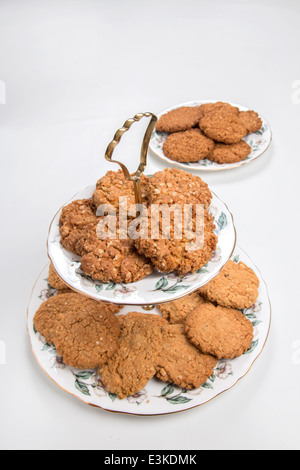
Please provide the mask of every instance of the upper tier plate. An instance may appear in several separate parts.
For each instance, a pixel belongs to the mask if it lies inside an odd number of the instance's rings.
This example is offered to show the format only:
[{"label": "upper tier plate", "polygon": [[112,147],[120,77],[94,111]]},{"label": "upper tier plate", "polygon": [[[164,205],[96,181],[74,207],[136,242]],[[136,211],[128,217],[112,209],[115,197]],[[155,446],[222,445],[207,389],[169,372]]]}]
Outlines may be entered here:
[{"label": "upper tier plate", "polygon": [[[163,149],[163,145],[168,135],[167,133],[157,132],[155,129],[150,140],[149,148],[155,155],[170,165],[182,167],[187,170],[206,171],[214,171],[227,170],[239,167],[257,159],[260,156],[268,149],[272,139],[272,135],[269,124],[260,114],[263,123],[261,129],[255,133],[249,134],[243,139],[251,146],[252,150],[250,154],[243,161],[229,164],[219,164],[206,159],[191,163],[183,163],[172,160],[164,155]],[[206,103],[212,103],[217,101],[211,100],[202,100],[200,101],[195,101],[179,104],[169,108],[163,111],[157,115],[158,119],[164,114],[174,109],[184,106],[199,106]],[[230,103],[233,106],[237,107],[243,112],[251,109],[238,104]]]},{"label": "upper tier plate", "polygon": [[[137,282],[128,284],[120,283],[105,283],[93,280],[80,271],[80,258],[64,248],[60,242],[59,223],[61,208],[56,214],[50,226],[48,240],[48,255],[53,264],[55,269],[64,282],[74,290],[93,299],[124,305],[153,305],[166,302],[180,298],[198,289],[216,276],[230,258],[235,248],[236,242],[236,233],[232,215],[225,204],[214,194],[209,211],[214,218],[218,237],[218,243],[216,251],[208,264],[196,273],[180,277],[175,274],[162,273],[155,271],[144,279]],[[89,186],[75,195],[66,205],[75,200],[91,198],[96,186]]]}]

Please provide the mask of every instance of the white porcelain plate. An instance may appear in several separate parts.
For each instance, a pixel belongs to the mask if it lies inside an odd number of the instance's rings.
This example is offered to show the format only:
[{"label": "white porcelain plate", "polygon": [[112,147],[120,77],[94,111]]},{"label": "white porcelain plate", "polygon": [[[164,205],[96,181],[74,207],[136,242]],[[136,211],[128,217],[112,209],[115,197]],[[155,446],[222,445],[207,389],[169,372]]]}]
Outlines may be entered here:
[{"label": "white porcelain plate", "polygon": [[[106,301],[114,303],[132,305],[151,305],[170,301],[188,294],[201,287],[217,275],[232,255],[236,244],[236,232],[232,216],[227,207],[217,196],[213,195],[212,203],[209,210],[214,218],[218,237],[218,243],[217,248],[208,264],[196,273],[180,277],[174,274],[166,274],[155,271],[144,279],[134,283],[127,284],[105,283],[93,280],[85,275],[80,268],[80,258],[64,248],[60,242],[59,221],[61,210],[58,211],[51,224],[48,239],[48,255],[60,277],[74,290],[97,300]],[[75,195],[71,200],[90,198],[94,192],[95,186],[89,186]]]},{"label": "white porcelain plate", "polygon": [[[109,411],[138,415],[155,415],[168,414],[186,410],[204,404],[235,385],[249,370],[261,352],[267,339],[271,320],[271,308],[266,286],[259,271],[243,250],[237,248],[232,259],[237,262],[242,261],[255,271],[260,280],[259,296],[255,304],[250,308],[242,312],[254,324],[254,338],[250,350],[240,357],[232,360],[220,360],[215,368],[214,373],[199,389],[188,391],[163,382],[155,378],[149,381],[145,389],[136,394],[125,399],[121,400],[106,390],[95,370],[79,370],[65,366],[62,361],[57,355],[54,347],[46,343],[44,338],[34,330],[33,321],[35,312],[44,301],[51,296],[56,294],[55,290],[49,286],[47,278],[49,266],[45,266],[38,278],[33,289],[27,314],[27,327],[34,356],[42,369],[59,387],[87,404]],[[132,311],[146,312],[140,307],[127,306],[120,310],[122,314]],[[149,313],[160,314],[156,308]]]},{"label": "white porcelain plate", "polygon": [[[260,115],[263,123],[262,127],[259,131],[247,135],[244,139],[252,148],[251,152],[243,161],[230,164],[221,164],[205,159],[198,162],[188,163],[175,162],[164,155],[163,146],[168,134],[154,130],[150,142],[149,149],[158,157],[169,164],[181,167],[187,170],[206,171],[214,171],[227,170],[239,167],[248,163],[256,159],[264,153],[268,148],[272,139],[272,135],[270,127],[266,120]],[[203,100],[184,103],[168,108],[157,115],[158,118],[172,110],[184,106],[199,106],[202,104],[216,102],[212,100]],[[237,106],[241,111],[246,111],[250,109],[239,104],[229,103],[233,106]]]}]

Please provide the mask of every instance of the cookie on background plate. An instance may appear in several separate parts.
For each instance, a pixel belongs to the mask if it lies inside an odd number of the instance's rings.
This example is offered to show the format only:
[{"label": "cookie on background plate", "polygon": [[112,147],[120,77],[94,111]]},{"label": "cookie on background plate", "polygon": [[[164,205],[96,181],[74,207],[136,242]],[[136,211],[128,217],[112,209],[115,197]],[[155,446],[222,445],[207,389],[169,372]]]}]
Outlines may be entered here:
[{"label": "cookie on background plate", "polygon": [[156,126],[156,131],[161,132],[165,132],[170,133],[182,131],[192,128],[197,125],[202,114],[200,107],[185,106],[172,110],[161,116],[158,120]]},{"label": "cookie on background plate", "polygon": [[251,152],[251,146],[243,140],[234,144],[229,144],[217,143],[212,150],[207,158],[212,161],[220,164],[229,163],[236,163],[244,160]]},{"label": "cookie on background plate", "polygon": [[205,159],[212,151],[215,145],[214,141],[205,136],[199,129],[194,128],[186,131],[170,134],[163,145],[163,151],[166,156],[172,160],[179,162],[196,162]]}]

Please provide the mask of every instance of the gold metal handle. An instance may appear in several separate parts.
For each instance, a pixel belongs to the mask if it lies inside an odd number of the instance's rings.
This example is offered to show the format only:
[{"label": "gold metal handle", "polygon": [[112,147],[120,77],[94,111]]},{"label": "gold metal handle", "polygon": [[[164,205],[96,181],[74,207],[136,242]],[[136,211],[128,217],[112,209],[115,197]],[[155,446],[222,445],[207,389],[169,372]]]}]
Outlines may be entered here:
[{"label": "gold metal handle", "polygon": [[[136,204],[142,204],[141,186],[140,182],[141,176],[145,169],[147,162],[147,155],[150,139],[155,126],[157,121],[157,117],[151,112],[147,112],[145,113],[137,113],[134,117],[127,120],[120,129],[118,129],[114,136],[113,140],[111,141],[106,150],[105,155],[106,160],[111,162],[116,163],[120,166],[123,172],[126,179],[132,181],[134,185],[135,197]],[[126,166],[121,162],[112,159],[112,155],[116,147],[119,143],[124,133],[128,131],[134,123],[140,121],[144,117],[151,117],[150,122],[146,130],[143,140],[140,153],[140,162],[138,168],[135,173],[131,175]]]}]

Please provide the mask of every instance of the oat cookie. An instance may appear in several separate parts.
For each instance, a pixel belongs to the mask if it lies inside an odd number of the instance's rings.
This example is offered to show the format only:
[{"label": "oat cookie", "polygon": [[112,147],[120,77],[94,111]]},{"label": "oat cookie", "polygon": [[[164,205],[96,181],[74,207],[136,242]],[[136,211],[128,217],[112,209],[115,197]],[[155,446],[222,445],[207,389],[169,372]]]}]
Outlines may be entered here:
[{"label": "oat cookie", "polygon": [[112,239],[99,239],[96,229],[92,227],[85,239],[81,250],[83,254],[81,258],[81,270],[87,275],[95,279],[103,282],[128,283],[137,282],[152,273],[153,269],[151,262],[136,251],[133,240],[128,237],[123,239],[120,238],[120,230],[117,223],[116,232]]},{"label": "oat cookie", "polygon": [[149,380],[155,375],[158,357],[162,347],[163,329],[167,323],[164,319],[157,315],[135,312],[131,312],[126,315],[119,316],[121,328],[120,336],[117,342],[116,350],[104,366],[99,368],[99,374],[104,385],[111,393],[117,394],[120,399],[124,398],[138,392],[144,388]]},{"label": "oat cookie", "polygon": [[206,285],[202,287],[199,291],[203,297],[212,302],[215,302],[224,307],[233,308],[240,310],[251,307],[256,301],[259,295],[258,288],[260,283],[258,278],[252,269],[242,262],[239,263],[229,260],[224,267],[220,274]]},{"label": "oat cookie", "polygon": [[253,334],[254,330],[251,321],[246,318],[240,311],[219,306],[207,302],[191,312],[187,315],[185,323],[185,333],[192,344],[198,348],[203,353],[212,355],[219,359],[232,359],[240,356],[250,348],[253,340]]},{"label": "oat cookie", "polygon": [[[134,185],[132,181],[130,181],[125,178],[122,169],[117,171],[108,171],[105,176],[99,179],[92,197],[94,204],[97,208],[101,205],[110,205],[118,212],[120,208],[120,197],[126,197],[128,211],[131,206],[135,204]],[[143,174],[141,178],[142,199],[146,199],[146,187],[147,177]]]},{"label": "oat cookie", "polygon": [[195,308],[201,305],[205,300],[197,293],[193,293],[177,300],[157,305],[158,308],[162,314],[165,319],[169,321],[170,324],[184,323],[187,314]]},{"label": "oat cookie", "polygon": [[148,200],[149,204],[157,204],[161,203],[172,204],[203,204],[206,209],[210,206],[212,198],[212,194],[207,184],[200,177],[176,168],[167,168],[167,169],[157,172],[148,180]]},{"label": "oat cookie", "polygon": [[241,122],[245,125],[248,134],[251,133],[256,132],[261,129],[262,125],[262,121],[258,114],[254,111],[252,110],[248,110],[250,111],[241,111],[239,114],[239,118]]},{"label": "oat cookie", "polygon": [[211,103],[205,103],[200,106],[201,112],[201,118],[209,114],[217,111],[221,111],[237,116],[239,113],[239,108],[231,105],[229,103],[218,101],[219,102]]},{"label": "oat cookie", "polygon": [[156,127],[156,131],[161,132],[165,132],[170,133],[182,131],[189,129],[197,125],[202,114],[199,106],[193,107],[188,106],[185,106],[172,110],[161,116],[157,122]]},{"label": "oat cookie", "polygon": [[251,146],[247,144],[243,139],[241,141],[234,144],[229,144],[217,143],[207,158],[212,161],[222,164],[227,163],[234,163],[239,162],[243,160],[250,154],[251,150]]},{"label": "oat cookie", "polygon": [[163,145],[163,151],[166,156],[172,160],[179,162],[196,162],[206,158],[214,148],[214,141],[205,136],[199,129],[194,128],[186,131],[170,134]]},{"label": "oat cookie", "polygon": [[96,213],[96,208],[91,199],[82,199],[80,200],[75,200],[63,208],[60,217],[60,233],[62,245],[68,250],[76,254],[81,255],[80,249],[78,249],[78,244],[85,234],[86,226],[90,224],[92,225],[96,225],[98,220]]},{"label": "oat cookie", "polygon": [[69,289],[67,285],[65,283],[59,276],[56,271],[52,262],[50,262],[48,277],[48,281],[49,283],[54,289],[61,290]]},{"label": "oat cookie", "polygon": [[[204,208],[204,225],[201,238],[199,233],[197,236],[200,243],[197,246],[196,239],[196,235],[197,217],[195,212],[193,213],[191,223],[189,227],[191,231],[188,233],[183,229],[180,234],[175,233],[178,227],[176,215],[172,211],[169,218],[164,216],[160,211],[152,212],[150,217],[145,222],[145,226],[148,221],[148,238],[145,234],[134,242],[139,253],[149,259],[159,272],[176,272],[180,275],[184,275],[188,273],[193,273],[200,269],[210,260],[212,255],[216,248],[218,239],[214,232],[215,228],[214,222],[212,217]],[[158,221],[158,233],[153,233],[153,227]],[[191,243],[195,243],[192,247]]]},{"label": "oat cookie", "polygon": [[215,141],[224,143],[229,144],[237,143],[244,137],[247,135],[247,128],[240,119],[238,115],[222,111],[216,111],[204,116],[199,122],[199,126],[206,136]]},{"label": "oat cookie", "polygon": [[[115,351],[117,342],[120,332],[120,327],[118,318],[114,315],[112,307],[102,303],[78,295],[73,301],[72,309],[70,305],[65,313],[61,316],[57,325],[54,341],[57,353],[62,356],[63,360],[66,365],[80,369],[93,369],[104,364]],[[66,294],[69,298],[72,294]],[[59,299],[63,296],[56,296]]]},{"label": "oat cookie", "polygon": [[120,307],[116,305],[108,303],[98,302],[88,299],[79,294],[73,292],[71,293],[64,293],[51,297],[41,304],[40,308],[36,311],[33,322],[35,329],[45,337],[46,341],[50,344],[55,344],[57,333],[57,327],[64,315],[69,312],[73,313],[80,309],[80,305],[83,303],[87,306],[97,307],[99,313],[104,310],[112,314],[120,312]]},{"label": "oat cookie", "polygon": [[184,326],[179,324],[168,325],[164,330],[162,349],[158,357],[158,365],[156,369],[156,377],[165,382],[171,383],[186,389],[198,388],[207,381],[208,378],[213,374],[213,370],[217,363],[217,361],[215,357],[201,353],[197,348],[193,346],[184,334]]}]

